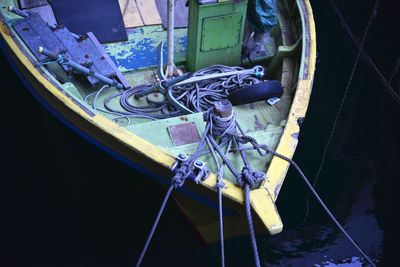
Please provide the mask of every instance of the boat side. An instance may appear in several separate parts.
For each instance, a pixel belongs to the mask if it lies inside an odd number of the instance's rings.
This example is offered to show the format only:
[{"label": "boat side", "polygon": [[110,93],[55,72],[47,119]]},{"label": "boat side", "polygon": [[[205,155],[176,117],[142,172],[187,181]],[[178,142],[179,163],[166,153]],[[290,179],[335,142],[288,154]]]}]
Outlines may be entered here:
[{"label": "boat side", "polygon": [[[276,151],[277,152],[291,159],[295,152],[298,140],[301,124],[305,117],[310,99],[315,72],[316,58],[316,30],[311,5],[309,1],[296,0],[299,10],[302,22],[303,33],[302,42],[302,57],[296,93],[292,104],[284,131]],[[266,189],[274,200],[276,200],[285,178],[287,171],[289,167],[289,163],[277,157],[274,157],[268,170],[266,179],[262,187]]]}]

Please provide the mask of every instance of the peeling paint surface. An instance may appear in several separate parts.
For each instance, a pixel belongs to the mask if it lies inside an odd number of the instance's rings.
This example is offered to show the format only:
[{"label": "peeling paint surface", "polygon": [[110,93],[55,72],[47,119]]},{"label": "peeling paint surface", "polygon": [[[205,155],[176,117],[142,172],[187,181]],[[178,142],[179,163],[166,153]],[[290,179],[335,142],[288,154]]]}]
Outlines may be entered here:
[{"label": "peeling paint surface", "polygon": [[[107,52],[117,65],[121,72],[125,72],[148,68],[157,66],[157,47],[163,40],[165,44],[163,51],[164,63],[167,59],[167,32],[159,25],[155,26],[146,26],[128,30],[128,41],[118,43],[104,44],[103,46],[106,52]],[[175,64],[182,64],[186,58],[187,36],[186,38],[187,29],[175,29]]]}]

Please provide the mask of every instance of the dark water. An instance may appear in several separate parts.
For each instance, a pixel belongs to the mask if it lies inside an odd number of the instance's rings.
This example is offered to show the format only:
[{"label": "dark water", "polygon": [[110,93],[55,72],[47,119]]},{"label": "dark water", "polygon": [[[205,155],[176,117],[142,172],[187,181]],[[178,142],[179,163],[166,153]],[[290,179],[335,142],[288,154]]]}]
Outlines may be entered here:
[{"label": "dark water", "polygon": [[[0,92],[2,117],[0,207],[0,266],[133,266],[164,194],[164,190],[141,174],[129,168],[80,138],[44,110],[23,87],[0,54],[1,67],[0,78],[4,82]],[[348,231],[366,252],[381,266],[398,266],[397,244],[399,219],[398,218],[400,162],[399,151],[399,109],[385,92],[383,87],[364,61],[360,61],[335,135],[328,151],[326,164],[321,174],[318,190]],[[307,191],[294,171],[290,170],[278,201],[278,207],[285,225],[284,233],[271,237],[260,236],[258,240],[262,261],[272,266],[361,266],[365,263],[346,239],[339,233],[311,197],[309,219],[302,225],[306,207]],[[313,1],[318,37],[318,62],[314,90],[306,121],[303,126],[295,159],[312,179],[315,174],[341,98],[347,83],[356,55],[356,50],[340,26],[338,20],[327,1]],[[142,266],[219,266],[218,246],[204,245],[172,201],[168,207]],[[382,0],[368,37],[366,49],[386,77],[390,77],[399,56],[399,40],[394,37],[399,34],[395,1]],[[362,35],[374,1],[341,0],[338,5],[357,36]],[[248,237],[227,241],[226,248],[227,266],[253,266]],[[393,87],[399,89],[399,75],[394,75]]]}]

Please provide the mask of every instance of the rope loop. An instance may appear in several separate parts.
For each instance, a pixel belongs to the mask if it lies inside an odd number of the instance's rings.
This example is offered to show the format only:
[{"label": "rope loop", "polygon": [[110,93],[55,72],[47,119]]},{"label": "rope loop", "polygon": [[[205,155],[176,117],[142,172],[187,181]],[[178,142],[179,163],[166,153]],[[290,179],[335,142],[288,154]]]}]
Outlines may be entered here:
[{"label": "rope loop", "polygon": [[237,135],[236,125],[235,121],[236,119],[234,114],[233,112],[231,116],[224,118],[223,118],[214,113],[213,109],[210,109],[202,115],[204,120],[205,121],[211,125],[210,130],[210,132],[211,136],[218,137],[222,139],[226,138],[230,136],[234,136]]},{"label": "rope loop", "polygon": [[250,169],[243,167],[241,174],[237,177],[237,181],[238,185],[242,188],[245,188],[246,185],[249,185],[250,189],[254,189],[258,188],[260,184],[265,178],[265,174],[261,171],[257,171],[255,172]]}]

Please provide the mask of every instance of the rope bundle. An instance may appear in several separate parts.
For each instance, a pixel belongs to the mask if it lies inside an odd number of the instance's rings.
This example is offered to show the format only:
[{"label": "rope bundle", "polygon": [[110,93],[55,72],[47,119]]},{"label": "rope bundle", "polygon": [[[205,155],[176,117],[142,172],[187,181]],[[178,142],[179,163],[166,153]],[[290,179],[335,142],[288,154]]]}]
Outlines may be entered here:
[{"label": "rope bundle", "polygon": [[[212,108],[213,103],[227,98],[230,92],[236,89],[259,83],[263,81],[257,77],[257,73],[263,73],[264,69],[260,66],[255,66],[257,72],[253,73],[240,74],[228,76],[209,79],[182,85],[174,85],[165,89],[170,90],[171,95],[183,106],[193,112],[203,112]],[[150,119],[154,120],[158,119],[162,119],[184,115],[184,113],[167,100],[157,103],[150,103],[146,106],[138,106],[133,103],[132,98],[136,95],[145,92],[151,92],[152,84],[142,84],[130,89],[113,94],[106,98],[104,102],[104,106],[107,111],[118,115],[122,118],[138,117]],[[244,70],[244,68],[219,65],[214,65],[200,70],[193,73],[193,77],[198,77],[221,73]],[[118,100],[120,108],[114,108],[110,103],[116,99]]]},{"label": "rope bundle", "polygon": [[[189,109],[195,112],[203,112],[211,108],[215,102],[226,99],[231,91],[240,88],[248,86],[262,82],[262,81],[253,74],[241,74],[205,80],[195,83],[187,84],[180,86],[173,86],[169,89],[172,91],[172,95],[182,104]],[[219,65],[214,65],[200,70],[194,73],[192,77],[197,77],[214,74],[228,72],[244,70],[244,68]],[[263,67],[257,66],[260,72],[264,71]]]}]

